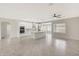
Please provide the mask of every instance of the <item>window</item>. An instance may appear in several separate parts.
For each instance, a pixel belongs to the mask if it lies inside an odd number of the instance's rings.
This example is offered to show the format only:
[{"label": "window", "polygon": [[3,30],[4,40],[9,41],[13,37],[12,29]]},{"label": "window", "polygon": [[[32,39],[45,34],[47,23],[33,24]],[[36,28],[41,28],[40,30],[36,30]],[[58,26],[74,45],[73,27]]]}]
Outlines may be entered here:
[{"label": "window", "polygon": [[66,31],[66,24],[64,23],[58,23],[53,25],[54,29],[53,28],[54,32],[65,33]]},{"label": "window", "polygon": [[52,28],[52,23],[43,23],[41,26],[41,30],[44,32],[51,32]]}]

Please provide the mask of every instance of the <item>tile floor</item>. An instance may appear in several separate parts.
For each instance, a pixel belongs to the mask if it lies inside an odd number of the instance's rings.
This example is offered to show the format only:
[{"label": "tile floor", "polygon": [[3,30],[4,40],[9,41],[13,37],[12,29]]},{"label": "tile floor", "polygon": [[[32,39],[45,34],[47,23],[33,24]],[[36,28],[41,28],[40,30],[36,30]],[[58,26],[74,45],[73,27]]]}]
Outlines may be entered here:
[{"label": "tile floor", "polygon": [[79,41],[78,40],[74,40],[60,39],[56,39],[52,38],[52,35],[50,34],[46,34],[46,38],[43,38],[35,40],[29,37],[23,37],[16,39],[18,38],[14,39],[4,39],[0,40],[0,55],[3,56],[79,56]]}]

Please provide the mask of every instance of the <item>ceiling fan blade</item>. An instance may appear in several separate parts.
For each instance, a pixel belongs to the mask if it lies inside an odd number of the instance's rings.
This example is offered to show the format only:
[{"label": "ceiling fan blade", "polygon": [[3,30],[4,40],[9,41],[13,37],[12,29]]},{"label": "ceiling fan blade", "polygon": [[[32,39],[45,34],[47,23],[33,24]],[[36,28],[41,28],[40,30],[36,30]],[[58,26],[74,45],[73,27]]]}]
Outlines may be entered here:
[{"label": "ceiling fan blade", "polygon": [[54,12],[54,14],[50,16],[57,18],[61,18],[61,15],[56,15]]}]

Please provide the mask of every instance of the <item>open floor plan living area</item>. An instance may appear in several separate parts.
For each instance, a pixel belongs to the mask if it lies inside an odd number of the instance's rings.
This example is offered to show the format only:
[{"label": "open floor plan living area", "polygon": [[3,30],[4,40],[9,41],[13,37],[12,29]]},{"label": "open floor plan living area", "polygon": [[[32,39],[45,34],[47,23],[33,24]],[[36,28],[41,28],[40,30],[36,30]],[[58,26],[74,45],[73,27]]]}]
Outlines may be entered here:
[{"label": "open floor plan living area", "polygon": [[79,56],[79,3],[0,3],[0,56]]}]

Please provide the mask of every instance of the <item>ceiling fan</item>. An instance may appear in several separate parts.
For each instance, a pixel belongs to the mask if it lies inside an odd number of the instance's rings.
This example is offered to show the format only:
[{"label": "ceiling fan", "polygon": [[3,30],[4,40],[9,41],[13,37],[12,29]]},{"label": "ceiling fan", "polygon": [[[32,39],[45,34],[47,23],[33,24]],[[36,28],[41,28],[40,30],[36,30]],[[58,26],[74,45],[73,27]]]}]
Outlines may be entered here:
[{"label": "ceiling fan", "polygon": [[[51,14],[52,17],[57,18],[61,18],[61,15],[59,14],[54,13],[52,16]],[[51,6],[55,5],[53,3],[49,3],[49,6]],[[51,11],[53,10],[52,7],[50,7],[50,13],[52,14]]]},{"label": "ceiling fan", "polygon": [[58,14],[58,16],[55,12],[52,17],[59,18],[61,18],[61,15]]}]

